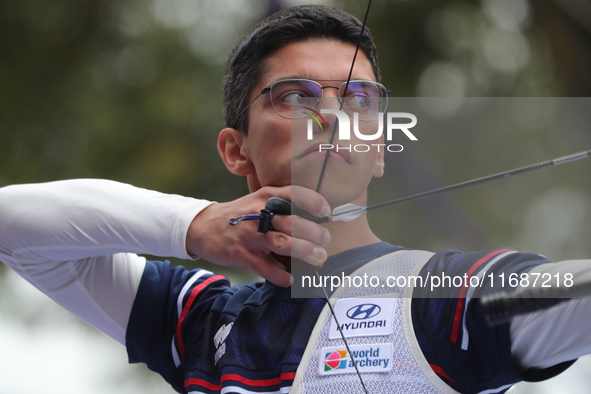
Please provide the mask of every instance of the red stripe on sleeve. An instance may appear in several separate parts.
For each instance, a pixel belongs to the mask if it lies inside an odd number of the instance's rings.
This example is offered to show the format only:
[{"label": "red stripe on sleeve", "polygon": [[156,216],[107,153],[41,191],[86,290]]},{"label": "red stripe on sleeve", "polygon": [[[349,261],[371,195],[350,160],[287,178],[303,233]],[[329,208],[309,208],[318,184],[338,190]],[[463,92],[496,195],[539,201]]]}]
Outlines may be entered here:
[{"label": "red stripe on sleeve", "polygon": [[[263,387],[277,385],[284,381],[295,379],[296,372],[291,373],[282,373],[279,377],[270,379],[256,380],[246,378],[236,374],[226,374],[221,376],[220,380],[221,382],[228,381],[237,381],[253,387]],[[221,384],[214,384],[202,379],[196,378],[191,378],[184,381],[184,386],[187,388],[192,385],[200,386],[215,391],[219,391],[223,388]]]},{"label": "red stripe on sleeve", "polygon": [[293,380],[295,377],[295,373],[282,373],[279,377],[270,379],[258,380],[254,380],[246,378],[236,374],[226,374],[221,376],[221,382],[229,380],[237,381],[250,386],[256,386],[256,387],[277,385],[286,380]]},{"label": "red stripe on sleeve", "polygon": [[213,384],[202,379],[195,378],[191,378],[187,380],[186,380],[184,384],[185,388],[187,388],[191,385],[195,385],[207,388],[208,389],[214,391],[220,391],[222,388],[222,386]]},{"label": "red stripe on sleeve", "polygon": [[[455,312],[453,322],[452,330],[450,340],[451,338],[452,343],[456,344],[458,339],[460,326],[462,321],[464,302],[465,304],[465,295],[469,287],[464,285],[461,289],[458,298]],[[491,252],[476,262],[470,269],[466,274],[469,277],[481,266],[497,255],[510,251],[512,249],[502,249]]]},{"label": "red stripe on sleeve", "polygon": [[437,365],[431,364],[429,364],[435,373],[454,383],[455,383],[455,381],[449,377],[441,367]]},{"label": "red stripe on sleeve", "polygon": [[201,283],[192,290],[188,299],[185,305],[177,323],[176,336],[178,344],[181,357],[185,356],[184,355],[184,342],[182,338],[182,324],[193,304],[199,292],[213,282],[220,279],[224,279],[225,277],[221,275],[217,275],[207,279]]}]

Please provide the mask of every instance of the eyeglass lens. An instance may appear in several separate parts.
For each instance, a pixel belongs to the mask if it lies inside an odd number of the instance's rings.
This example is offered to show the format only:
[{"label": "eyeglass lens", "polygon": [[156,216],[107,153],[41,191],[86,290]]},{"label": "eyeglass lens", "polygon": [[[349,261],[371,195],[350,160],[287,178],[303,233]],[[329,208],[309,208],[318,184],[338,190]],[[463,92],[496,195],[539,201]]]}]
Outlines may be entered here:
[{"label": "eyeglass lens", "polygon": [[[270,96],[272,104],[279,115],[292,119],[301,119],[306,118],[310,108],[317,108],[322,100],[323,89],[330,88],[338,88],[334,86],[322,86],[313,80],[284,80],[277,82],[271,86]],[[368,81],[351,81],[348,85],[344,82],[338,87],[340,102],[347,113],[353,117],[357,112],[360,120],[376,120],[380,113],[384,111],[387,104],[387,92],[381,85]]]}]

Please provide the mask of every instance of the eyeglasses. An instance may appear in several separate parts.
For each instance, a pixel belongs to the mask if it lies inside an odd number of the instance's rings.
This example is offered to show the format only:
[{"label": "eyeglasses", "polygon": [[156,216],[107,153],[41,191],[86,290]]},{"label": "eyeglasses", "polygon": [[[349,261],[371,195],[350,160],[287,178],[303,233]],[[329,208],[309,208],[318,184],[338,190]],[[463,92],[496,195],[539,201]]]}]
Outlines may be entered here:
[{"label": "eyeglasses", "polygon": [[[277,81],[262,90],[243,110],[240,115],[256,100],[264,94],[270,91],[270,99],[273,107],[278,115],[288,119],[303,119],[309,117],[309,108],[317,108],[322,101],[324,89],[330,88],[337,89],[339,102],[342,109],[352,118],[356,112],[360,121],[373,121],[378,119],[380,112],[385,112],[388,104],[388,98],[392,95],[382,84],[372,81],[358,80],[346,81],[337,86],[323,86],[317,81],[306,79],[286,79]],[[333,80],[321,80],[323,81],[334,82]]]}]

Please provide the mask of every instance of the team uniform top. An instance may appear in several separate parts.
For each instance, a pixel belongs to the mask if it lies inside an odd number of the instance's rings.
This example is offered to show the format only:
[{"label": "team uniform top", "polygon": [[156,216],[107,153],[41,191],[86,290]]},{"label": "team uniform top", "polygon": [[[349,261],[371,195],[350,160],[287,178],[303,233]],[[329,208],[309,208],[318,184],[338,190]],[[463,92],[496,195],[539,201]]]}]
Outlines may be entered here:
[{"label": "team uniform top", "polygon": [[[278,287],[268,282],[231,287],[224,277],[201,270],[190,271],[161,262],[148,262],[131,315],[127,333],[127,344],[130,362],[143,362],[159,373],[179,392],[215,393],[220,391],[245,393],[252,392],[288,392],[312,331],[325,302],[321,298],[291,299],[290,289]],[[467,393],[503,388],[499,392],[524,379],[538,380],[550,377],[564,370],[571,362],[543,370],[517,371],[512,363],[509,324],[490,329],[485,322],[478,303],[473,301],[466,309],[466,290],[459,286],[452,289],[458,293],[456,298],[429,298],[429,288],[419,287],[412,302],[412,313],[415,332],[425,356],[436,373],[455,390]],[[484,270],[495,275],[526,272],[549,261],[538,255],[501,249],[495,251],[464,253],[452,250],[436,253],[422,269],[421,275],[463,275],[468,272],[475,275]],[[348,251],[329,258],[323,270],[323,276],[344,268],[346,276],[372,259],[402,249],[382,242]],[[167,316],[156,320],[155,316]]]},{"label": "team uniform top", "polygon": [[[191,271],[162,262],[148,262],[138,254],[191,259],[185,244],[189,227],[194,217],[212,202],[156,192],[106,180],[71,180],[42,184],[0,187],[0,260],[66,309],[127,347],[131,362],[143,362],[159,373],[179,392],[196,393],[288,392],[315,325],[326,303],[320,298],[292,299],[289,290],[264,282],[232,287],[225,278],[203,270]],[[430,299],[427,288],[417,288],[411,305],[414,334],[430,367],[447,386],[462,392],[501,392],[520,379],[540,380],[556,374],[578,357],[591,353],[590,299],[571,300],[548,310],[515,317],[505,326],[489,328],[484,321],[472,288],[454,287],[448,298]],[[589,268],[589,260],[567,261],[555,265],[538,255],[500,249],[487,252],[462,253],[455,251],[443,251],[432,256],[422,269],[421,276],[448,275],[480,275],[531,272],[553,273],[560,269],[582,276]],[[402,249],[382,242],[345,252],[330,258],[322,271],[323,275],[353,272],[372,260]],[[354,377],[344,374],[343,381]]]}]

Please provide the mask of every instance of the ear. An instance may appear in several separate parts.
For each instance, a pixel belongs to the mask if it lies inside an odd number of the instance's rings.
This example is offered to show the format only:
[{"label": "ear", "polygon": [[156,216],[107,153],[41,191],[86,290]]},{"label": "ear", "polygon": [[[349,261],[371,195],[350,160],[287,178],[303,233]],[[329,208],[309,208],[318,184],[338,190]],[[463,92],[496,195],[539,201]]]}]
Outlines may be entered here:
[{"label": "ear", "polygon": [[[374,166],[373,172],[372,176],[377,178],[382,177],[384,174],[385,162],[384,158],[385,156],[385,149],[386,149],[384,145],[379,145],[378,148],[379,149]],[[379,140],[379,144],[383,144],[384,138],[383,134]]]},{"label": "ear", "polygon": [[219,133],[218,140],[218,151],[225,165],[232,174],[243,176],[248,175],[254,172],[254,167],[248,155],[248,152],[244,143],[246,136],[239,130],[231,128],[225,128]]}]

